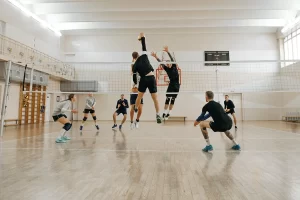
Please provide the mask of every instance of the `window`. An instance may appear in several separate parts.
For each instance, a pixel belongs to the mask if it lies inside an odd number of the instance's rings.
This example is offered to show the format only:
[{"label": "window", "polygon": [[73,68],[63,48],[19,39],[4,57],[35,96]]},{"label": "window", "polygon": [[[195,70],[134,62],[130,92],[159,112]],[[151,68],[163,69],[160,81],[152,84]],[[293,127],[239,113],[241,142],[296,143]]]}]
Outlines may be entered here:
[{"label": "window", "polygon": [[[298,59],[300,59],[300,30],[299,32],[299,34],[297,36],[297,42],[298,50],[297,48],[298,52]],[[300,29],[298,29],[299,31]]]},{"label": "window", "polygon": [[[284,39],[284,59],[287,60],[300,60],[300,27],[298,27],[298,29],[293,31],[291,34],[287,35]],[[286,61],[285,66],[287,66],[294,63],[295,62],[287,62]]]}]

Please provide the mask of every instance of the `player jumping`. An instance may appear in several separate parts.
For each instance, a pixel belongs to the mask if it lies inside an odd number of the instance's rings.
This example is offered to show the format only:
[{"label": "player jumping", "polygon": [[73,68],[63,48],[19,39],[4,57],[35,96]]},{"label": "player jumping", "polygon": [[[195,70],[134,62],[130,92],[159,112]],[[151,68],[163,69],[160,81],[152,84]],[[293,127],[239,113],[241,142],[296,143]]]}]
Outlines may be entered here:
[{"label": "player jumping", "polygon": [[[178,65],[176,64],[161,64],[161,67],[165,70],[168,75],[170,81],[168,86],[167,91],[164,109],[163,117],[164,119],[168,119],[174,106],[175,100],[177,97],[178,93],[180,89],[179,75],[178,70]],[[169,58],[170,59],[164,59],[164,61],[169,62],[175,62],[174,58],[171,55],[168,49],[168,46],[165,46],[163,52],[164,50],[167,54]],[[156,53],[152,52],[151,55],[159,62],[161,62],[161,60],[157,57]],[[173,93],[171,94],[168,93]]]}]

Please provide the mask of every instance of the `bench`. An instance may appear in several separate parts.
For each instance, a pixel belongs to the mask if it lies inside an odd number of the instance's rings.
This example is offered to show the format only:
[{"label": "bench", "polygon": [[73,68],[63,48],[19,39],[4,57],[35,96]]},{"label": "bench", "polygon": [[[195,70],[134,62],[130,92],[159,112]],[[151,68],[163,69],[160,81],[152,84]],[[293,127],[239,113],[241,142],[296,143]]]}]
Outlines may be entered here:
[{"label": "bench", "polygon": [[184,121],[184,124],[186,122],[186,118],[188,117],[185,116],[171,116],[167,119],[169,120],[165,120],[164,118],[164,122],[169,121]]},{"label": "bench", "polygon": [[287,112],[285,116],[282,116],[282,121],[295,122],[299,122],[300,120],[300,112]]},{"label": "bench", "polygon": [[[20,124],[20,120],[18,119],[5,119],[4,122],[4,127],[11,126],[19,125]],[[16,122],[12,124],[7,124],[7,122]]]}]

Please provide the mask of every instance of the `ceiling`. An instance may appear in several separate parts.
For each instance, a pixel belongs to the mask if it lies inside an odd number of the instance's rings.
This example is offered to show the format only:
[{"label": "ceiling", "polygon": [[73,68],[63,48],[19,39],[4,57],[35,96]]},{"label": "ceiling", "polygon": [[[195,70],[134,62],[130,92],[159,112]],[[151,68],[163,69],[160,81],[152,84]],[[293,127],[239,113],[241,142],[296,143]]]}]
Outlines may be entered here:
[{"label": "ceiling", "polygon": [[286,24],[288,20],[294,18],[300,9],[300,0],[153,0],[149,1],[141,0],[44,0],[20,0],[20,2],[36,14],[50,23],[55,27],[61,30],[64,35],[81,34],[130,34],[145,31],[158,34],[169,33],[200,33],[204,32],[209,33],[254,32],[275,32]]}]

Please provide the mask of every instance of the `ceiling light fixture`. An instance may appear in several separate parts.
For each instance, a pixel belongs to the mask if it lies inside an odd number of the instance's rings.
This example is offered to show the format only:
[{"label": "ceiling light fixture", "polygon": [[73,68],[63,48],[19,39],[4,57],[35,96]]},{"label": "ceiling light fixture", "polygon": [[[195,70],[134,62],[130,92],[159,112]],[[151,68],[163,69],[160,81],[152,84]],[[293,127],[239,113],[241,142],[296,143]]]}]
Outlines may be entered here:
[{"label": "ceiling light fixture", "polygon": [[24,14],[33,18],[33,19],[39,22],[42,26],[47,28],[52,31],[58,36],[60,37],[62,35],[60,31],[56,29],[50,24],[40,18],[36,15],[30,11],[17,1],[15,0],[6,0],[9,2],[19,9],[23,12],[26,13]]}]

